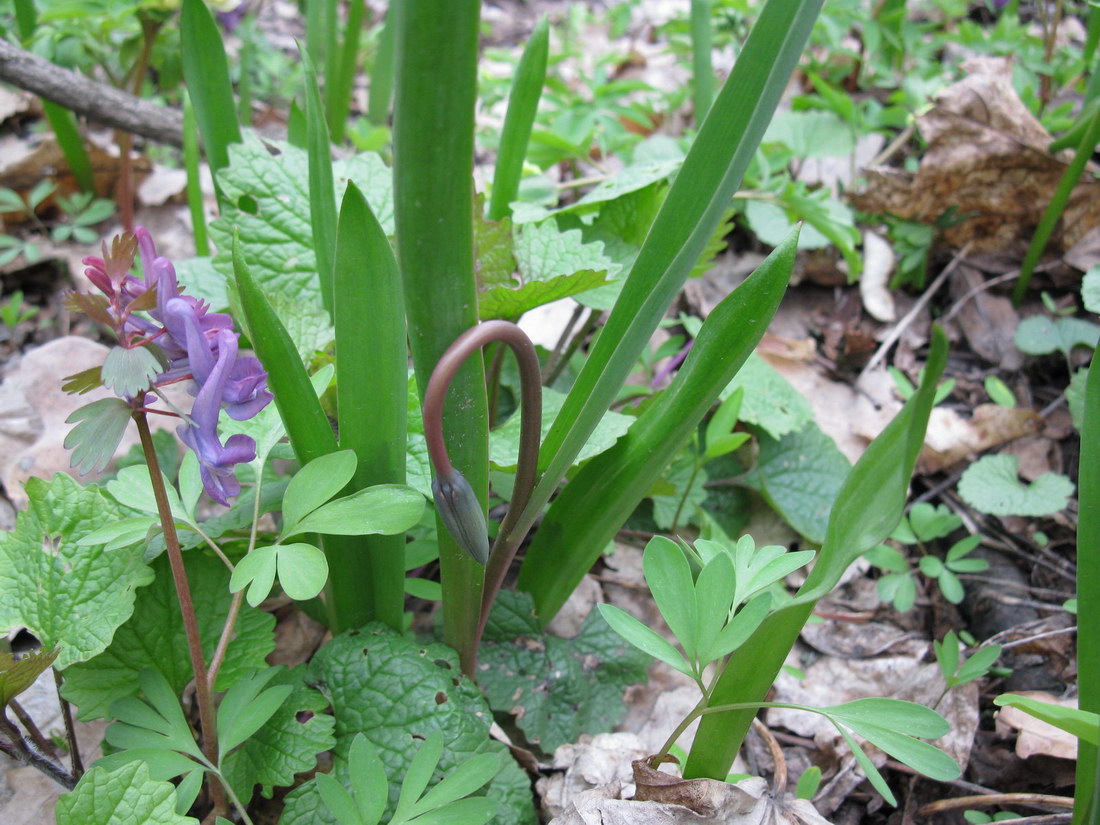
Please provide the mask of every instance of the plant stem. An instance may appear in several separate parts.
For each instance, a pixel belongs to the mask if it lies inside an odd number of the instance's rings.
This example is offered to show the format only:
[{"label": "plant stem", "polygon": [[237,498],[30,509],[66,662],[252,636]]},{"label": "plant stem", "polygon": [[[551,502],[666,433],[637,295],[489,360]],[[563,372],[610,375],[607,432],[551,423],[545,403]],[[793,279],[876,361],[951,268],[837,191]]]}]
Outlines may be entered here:
[{"label": "plant stem", "polygon": [[53,779],[67,789],[72,790],[77,782],[77,778],[28,743],[6,716],[4,710],[0,707],[0,730],[11,739],[10,746],[0,741],[0,748],[11,757],[35,768]]},{"label": "plant stem", "polygon": [[520,447],[512,499],[491,551],[486,569],[479,619],[473,645],[473,654],[466,674],[473,678],[476,665],[476,653],[490,610],[524,534],[510,535],[535,486],[541,431],[542,386],[538,356],[529,338],[517,325],[500,320],[485,322],[466,331],[446,351],[437,364],[425,393],[423,413],[427,448],[438,477],[449,482],[454,473],[445,445],[442,424],[443,407],[449,385],[464,361],[490,342],[496,341],[508,345],[516,355],[521,375],[521,426]]},{"label": "plant stem", "polygon": [[677,507],[671,527],[670,532],[675,534],[683,510],[702,464],[697,457],[693,464],[692,472],[687,485]]},{"label": "plant stem", "polygon": [[74,727],[70,703],[61,696],[61,688],[64,680],[57,670],[53,668],[53,675],[58,698],[61,709],[66,738],[70,753],[71,772],[78,778],[84,774],[84,768]]},{"label": "plant stem", "polygon": [[56,759],[59,755],[51,742],[45,738],[41,731],[27,712],[22,707],[15,698],[9,700],[9,705],[19,721],[23,726],[39,749],[44,753]]},{"label": "plant stem", "polygon": [[[183,622],[191,663],[195,678],[195,694],[199,712],[203,753],[212,765],[218,765],[216,721],[197,620],[183,558],[147,418],[143,412],[136,410],[133,414],[148,467]],[[227,809],[225,790],[217,780],[210,783],[215,811],[222,815]]]}]

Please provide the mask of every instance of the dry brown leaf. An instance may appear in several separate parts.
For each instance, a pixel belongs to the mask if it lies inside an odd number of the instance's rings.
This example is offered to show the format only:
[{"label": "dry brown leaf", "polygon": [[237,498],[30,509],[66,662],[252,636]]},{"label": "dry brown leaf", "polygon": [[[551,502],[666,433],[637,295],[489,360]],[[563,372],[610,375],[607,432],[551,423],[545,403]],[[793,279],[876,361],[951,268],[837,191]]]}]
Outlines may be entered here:
[{"label": "dry brown leaf", "polygon": [[[935,107],[918,119],[917,128],[929,144],[916,175],[885,168],[868,170],[868,188],[852,200],[859,210],[890,213],[906,219],[931,224],[952,206],[969,219],[945,232],[944,241],[957,248],[970,241],[973,253],[995,250],[1024,253],[1042,213],[1064,173],[1072,152],[1051,155],[1047,149],[1052,138],[1019,99],[1011,83],[1012,72],[1010,59],[984,57],[968,60],[962,65],[969,75],[940,94]],[[1100,184],[1087,174],[1074,190],[1051,242],[1051,249],[1064,252],[1100,222]]]},{"label": "dry brown leaf", "polygon": [[1015,346],[1014,337],[1020,318],[1009,299],[984,290],[971,294],[973,290],[983,285],[986,277],[975,268],[963,264],[957,267],[950,280],[950,292],[953,299],[958,301],[970,295],[957,309],[953,317],[948,323],[948,331],[953,334],[957,328],[964,335],[972,350],[988,362],[998,365],[1009,372],[1018,368],[1023,364],[1023,355]]},{"label": "dry brown leaf", "polygon": [[918,460],[918,472],[925,474],[935,473],[948,468],[971,455],[1038,431],[1043,422],[1035,410],[1020,408],[1009,408],[996,404],[982,404],[975,407],[972,417],[967,421],[955,410],[945,407],[937,407],[932,410],[926,434],[925,444]]},{"label": "dry brown leaf", "polygon": [[[1038,754],[1067,759],[1077,759],[1077,737],[1034,717],[1017,708],[1011,707],[1003,707],[995,713],[997,731],[1003,737],[1007,737],[1013,731],[1017,731],[1016,754],[1023,759]],[[1069,708],[1078,708],[1077,697],[1061,698],[1042,691],[1017,691],[1018,695]]]}]

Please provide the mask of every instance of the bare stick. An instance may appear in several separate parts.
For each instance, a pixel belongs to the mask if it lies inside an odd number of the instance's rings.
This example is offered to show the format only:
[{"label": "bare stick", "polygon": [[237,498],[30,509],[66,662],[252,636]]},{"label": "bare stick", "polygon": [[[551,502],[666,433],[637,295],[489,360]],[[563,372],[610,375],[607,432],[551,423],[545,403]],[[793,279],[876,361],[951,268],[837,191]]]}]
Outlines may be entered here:
[{"label": "bare stick", "polygon": [[47,740],[28,713],[22,707],[13,697],[8,703],[15,715],[36,745],[46,754],[54,758],[58,756],[53,743]]},{"label": "bare stick", "polygon": [[53,668],[54,681],[62,714],[63,723],[70,754],[70,761],[72,773],[78,778],[84,774],[84,768],[74,727],[70,703],[61,696],[61,688],[63,681],[62,674]]},{"label": "bare stick", "polygon": [[0,80],[36,94],[86,117],[90,120],[177,147],[182,147],[182,114],[177,110],[145,101],[109,85],[95,81],[80,73],[59,67],[50,61],[19,48],[6,40],[0,39]]}]

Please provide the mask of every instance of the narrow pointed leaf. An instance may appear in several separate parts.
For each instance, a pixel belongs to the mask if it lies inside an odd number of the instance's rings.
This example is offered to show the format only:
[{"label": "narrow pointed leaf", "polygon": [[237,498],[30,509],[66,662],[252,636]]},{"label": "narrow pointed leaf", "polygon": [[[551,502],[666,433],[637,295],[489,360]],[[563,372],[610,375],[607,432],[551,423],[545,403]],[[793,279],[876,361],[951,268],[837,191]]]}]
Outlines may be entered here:
[{"label": "narrow pointed leaf", "polygon": [[441,733],[435,732],[423,742],[411,761],[403,781],[398,800],[394,818],[407,816],[428,785],[435,771],[443,752],[443,739]]},{"label": "narrow pointed leaf", "polygon": [[662,661],[684,674],[692,676],[692,669],[683,656],[674,646],[650,628],[615,606],[600,603],[598,607],[602,616],[614,630],[628,642],[649,655]]},{"label": "narrow pointed leaf", "polygon": [[656,537],[650,541],[645,550],[643,560],[645,578],[662,616],[684,649],[689,662],[696,658],[696,640],[697,610],[695,592],[690,568],[685,554],[675,542],[663,537]]}]

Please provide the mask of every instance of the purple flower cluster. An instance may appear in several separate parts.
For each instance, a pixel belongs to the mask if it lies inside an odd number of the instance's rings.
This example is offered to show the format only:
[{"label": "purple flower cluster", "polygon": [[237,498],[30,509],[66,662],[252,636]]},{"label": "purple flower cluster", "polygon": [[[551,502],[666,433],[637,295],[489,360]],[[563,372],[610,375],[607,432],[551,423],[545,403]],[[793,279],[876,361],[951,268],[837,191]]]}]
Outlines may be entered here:
[{"label": "purple flower cluster", "polygon": [[[221,408],[234,420],[248,420],[264,408],[273,398],[266,388],[267,375],[257,358],[238,355],[238,334],[234,332],[232,318],[227,314],[210,312],[207,303],[182,293],[171,261],[158,255],[151,234],[143,227],[137,227],[133,235],[116,239],[110,251],[103,244],[103,257],[85,257],[86,275],[110,302],[108,311],[124,348],[153,343],[162,350],[169,366],[153,381],[157,387],[187,379],[193,380],[195,401],[185,423],[177,431],[182,441],[197,454],[204,488],[211,497],[224,505],[241,490],[234,473],[235,465],[255,459],[255,440],[243,434],[231,435],[223,446],[216,429]],[[140,250],[143,278],[129,274],[136,250]],[[148,316],[135,314],[135,310],[145,310]]]}]

